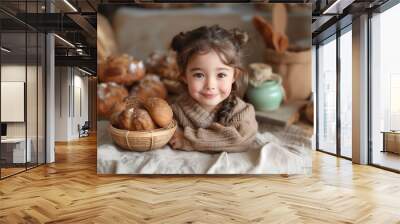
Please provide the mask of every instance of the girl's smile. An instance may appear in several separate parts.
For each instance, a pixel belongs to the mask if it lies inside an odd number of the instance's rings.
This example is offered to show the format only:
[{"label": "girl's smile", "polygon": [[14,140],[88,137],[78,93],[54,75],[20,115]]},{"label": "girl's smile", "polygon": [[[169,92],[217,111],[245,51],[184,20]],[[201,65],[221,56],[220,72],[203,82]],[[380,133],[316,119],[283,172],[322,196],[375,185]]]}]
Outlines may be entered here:
[{"label": "girl's smile", "polygon": [[207,93],[201,93],[205,98],[209,98],[209,99],[213,98],[217,96],[217,94]]}]

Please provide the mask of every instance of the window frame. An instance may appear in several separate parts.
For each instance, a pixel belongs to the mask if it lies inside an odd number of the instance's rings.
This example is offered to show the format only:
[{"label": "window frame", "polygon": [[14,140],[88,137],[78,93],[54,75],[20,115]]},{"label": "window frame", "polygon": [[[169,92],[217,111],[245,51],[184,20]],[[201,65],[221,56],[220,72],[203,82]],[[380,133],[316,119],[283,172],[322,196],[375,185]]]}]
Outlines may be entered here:
[{"label": "window frame", "polygon": [[[47,69],[47,46],[48,42],[47,37],[47,33],[37,29],[20,20],[11,13],[4,9],[0,6],[0,12],[4,13],[16,21],[22,23],[23,29],[10,32],[6,31],[0,29],[0,47],[2,44],[2,34],[9,33],[20,33],[25,35],[25,50],[24,48],[25,56],[25,76],[24,99],[24,125],[25,133],[24,137],[25,143],[25,164],[24,169],[5,176],[2,172],[2,168],[0,165],[0,180],[3,180],[13,176],[41,166],[47,164],[47,109]],[[42,75],[43,88],[44,88],[42,95],[44,98],[42,99],[44,114],[41,121],[43,125],[43,142],[42,149],[43,155],[41,155],[43,161],[39,163],[39,145],[37,140],[36,151],[36,159],[35,163],[28,166],[27,150],[28,144],[27,145],[28,133],[27,128],[28,128],[27,88],[28,78],[27,80],[28,70],[28,34],[36,34],[36,59],[34,63],[36,67],[36,122],[36,134],[33,138],[39,139],[39,100],[38,95],[39,91],[38,84],[39,86],[38,78],[39,70],[38,72],[39,60],[39,34],[43,34],[40,40],[43,48],[41,51],[44,55],[41,55],[43,61],[41,65],[43,66],[41,71]],[[0,53],[0,83],[1,81],[1,70],[3,60]],[[39,11],[38,5],[40,1],[35,1],[32,3],[36,3],[36,12]],[[25,4],[25,19],[26,21],[27,9],[27,4]],[[46,7],[44,12],[48,12],[48,7]],[[1,157],[1,146],[0,144],[0,159]],[[0,105],[0,110],[2,109]]]},{"label": "window frame", "polygon": [[[341,158],[352,161],[352,158],[342,155],[341,150],[341,130],[340,107],[340,80],[341,74],[340,59],[341,61],[340,54],[340,37],[348,32],[352,32],[352,22],[348,22],[345,26],[339,29],[333,34],[321,40],[316,43],[316,75],[316,122],[315,126],[316,130],[316,150],[321,152]],[[328,42],[336,40],[336,62],[335,60],[336,66],[336,152],[332,153],[320,148],[319,137],[319,105],[319,96],[320,92],[319,87],[319,76],[320,78],[319,71],[319,55],[318,50],[320,45],[330,43]],[[349,19],[345,17],[344,20],[348,20]]]},{"label": "window frame", "polygon": [[400,0],[389,0],[381,5],[377,7],[367,11],[368,15],[368,30],[367,34],[368,42],[368,67],[367,71],[368,83],[368,112],[367,110],[368,121],[368,165],[379,168],[385,170],[397,173],[400,173],[400,170],[384,166],[379,164],[373,163],[373,143],[372,120],[372,64],[372,42],[373,38],[372,31],[372,20],[375,14],[381,14],[395,6],[399,4]]}]

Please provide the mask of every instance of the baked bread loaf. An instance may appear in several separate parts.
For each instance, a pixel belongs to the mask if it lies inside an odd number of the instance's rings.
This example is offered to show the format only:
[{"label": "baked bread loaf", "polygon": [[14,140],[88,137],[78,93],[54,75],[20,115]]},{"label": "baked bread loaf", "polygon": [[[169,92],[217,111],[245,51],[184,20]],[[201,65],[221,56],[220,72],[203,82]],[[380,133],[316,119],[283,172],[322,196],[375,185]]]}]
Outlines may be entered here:
[{"label": "baked bread loaf", "polygon": [[146,61],[146,68],[148,73],[156,74],[163,78],[169,79],[172,80],[178,80],[180,75],[179,70],[176,59],[176,54],[174,51],[170,51],[166,53],[160,52],[161,51],[156,51],[151,53],[149,57]]},{"label": "baked bread loaf", "polygon": [[158,126],[162,127],[166,127],[172,122],[173,116],[173,112],[171,108],[166,101],[160,98],[154,97],[150,98],[149,98],[144,102],[144,106],[149,113],[151,117]]},{"label": "baked bread loaf", "polygon": [[123,102],[116,102],[114,105],[114,106],[111,112],[111,116],[113,113],[117,113],[121,112],[126,109],[126,104]]},{"label": "baked bread loaf", "polygon": [[133,109],[134,109],[134,111],[132,119],[131,128],[134,128],[132,129],[138,131],[145,130],[153,130],[157,127],[156,126],[152,119],[150,115],[146,110],[139,108],[131,108],[128,110]]},{"label": "baked bread loaf", "polygon": [[160,98],[155,97],[149,98],[145,101],[144,101],[137,97],[130,96],[124,99],[125,109],[121,112],[116,112],[112,115],[110,120],[112,125],[117,128],[127,130],[134,131],[151,130],[155,129],[159,127],[166,127],[172,122],[173,118],[173,112],[171,108],[168,103],[164,100]]},{"label": "baked bread loaf", "polygon": [[124,102],[123,104],[123,99],[128,96],[128,92],[125,87],[122,86],[112,82],[110,83],[102,83],[98,84],[97,95],[98,108],[98,112],[99,116],[104,118],[109,119],[111,115],[115,112],[118,112],[123,110],[125,106]]},{"label": "baked bread loaf", "polygon": [[122,112],[117,112],[113,113],[110,117],[110,122],[113,126],[117,128],[122,129],[120,126],[119,121],[120,123],[119,119],[119,115],[123,112],[121,111]]},{"label": "baked bread loaf", "polygon": [[126,106],[126,108],[133,108],[131,107],[138,108],[144,108],[144,106],[142,100],[139,100],[141,99],[135,96],[129,96],[124,99],[124,102]]},{"label": "baked bread loaf", "polygon": [[99,78],[100,82],[114,82],[123,85],[127,86],[131,86],[135,81],[142,79],[145,74],[145,70],[143,62],[135,60],[133,57],[126,54],[119,56],[110,56],[106,60],[99,64]]},{"label": "baked bread loaf", "polygon": [[128,108],[118,114],[113,115],[113,120],[112,124],[117,128],[131,131],[135,131],[152,130],[156,128],[156,126],[147,111],[143,109],[137,108],[131,107],[133,108]]},{"label": "baked bread loaf", "polygon": [[166,99],[167,95],[167,90],[166,88],[158,76],[149,74],[150,75],[147,75],[140,81],[138,85],[133,86],[130,91],[130,96],[134,96],[140,98],[143,102],[152,97],[156,97],[164,99]]}]

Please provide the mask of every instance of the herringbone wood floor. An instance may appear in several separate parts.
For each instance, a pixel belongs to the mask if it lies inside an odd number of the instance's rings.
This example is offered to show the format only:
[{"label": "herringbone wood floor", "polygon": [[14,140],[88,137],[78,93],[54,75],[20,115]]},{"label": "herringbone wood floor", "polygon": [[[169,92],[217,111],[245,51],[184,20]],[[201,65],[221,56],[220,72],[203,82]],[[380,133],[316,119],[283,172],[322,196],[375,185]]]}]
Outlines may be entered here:
[{"label": "herringbone wood floor", "polygon": [[314,155],[313,173],[309,176],[195,176],[97,176],[96,171],[96,147],[95,136],[66,144],[56,144],[56,163],[40,167],[7,179],[0,181],[0,223],[165,223],[316,223],[400,223],[400,175],[372,167],[355,165],[348,161],[318,152]]}]

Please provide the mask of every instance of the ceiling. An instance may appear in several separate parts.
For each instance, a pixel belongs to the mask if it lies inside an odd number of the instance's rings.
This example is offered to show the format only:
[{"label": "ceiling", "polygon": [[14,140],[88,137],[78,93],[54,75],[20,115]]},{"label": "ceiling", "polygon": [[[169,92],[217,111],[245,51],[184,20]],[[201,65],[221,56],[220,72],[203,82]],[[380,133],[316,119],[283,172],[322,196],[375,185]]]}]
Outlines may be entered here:
[{"label": "ceiling", "polygon": [[[53,9],[54,13],[45,13],[50,10],[46,6],[44,0],[35,1],[19,0],[0,0],[0,24],[2,32],[2,45],[14,50],[8,56],[18,57],[22,58],[26,54],[25,47],[25,42],[28,41],[28,58],[30,58],[30,54],[36,52],[36,41],[30,40],[35,37],[31,35],[25,40],[25,29],[32,31],[47,32],[54,32],[77,47],[73,48],[60,39],[56,37],[56,64],[61,65],[75,63],[75,65],[85,67],[95,72],[96,68],[96,10],[99,5],[104,3],[123,4],[131,4],[134,0],[68,0],[69,5],[63,0],[50,0],[48,5]],[[353,16],[367,9],[377,7],[388,0],[285,0],[270,0],[267,2],[304,3],[311,3],[313,11],[312,24],[313,40],[328,34],[323,34],[338,21],[347,15]],[[328,13],[323,13],[329,9]]]},{"label": "ceiling", "polygon": [[[59,38],[55,38],[55,43],[56,65],[72,65],[81,67],[93,73],[96,71],[96,11],[97,5],[102,1],[84,0],[69,0],[69,2],[76,10],[76,11],[69,6],[62,0],[54,0],[48,1],[47,8],[44,0],[40,1],[35,0],[31,1],[27,0],[14,1],[8,0],[0,0],[0,25],[2,33],[2,46],[12,50],[8,53],[0,52],[6,57],[2,57],[2,61],[6,61],[12,63],[25,63],[26,59],[29,61],[36,57],[36,51],[40,51],[44,45],[37,45],[36,34],[46,32],[53,32],[76,47],[73,47]],[[46,13],[52,8],[52,13]],[[69,56],[67,57],[58,57],[60,56]]]}]

